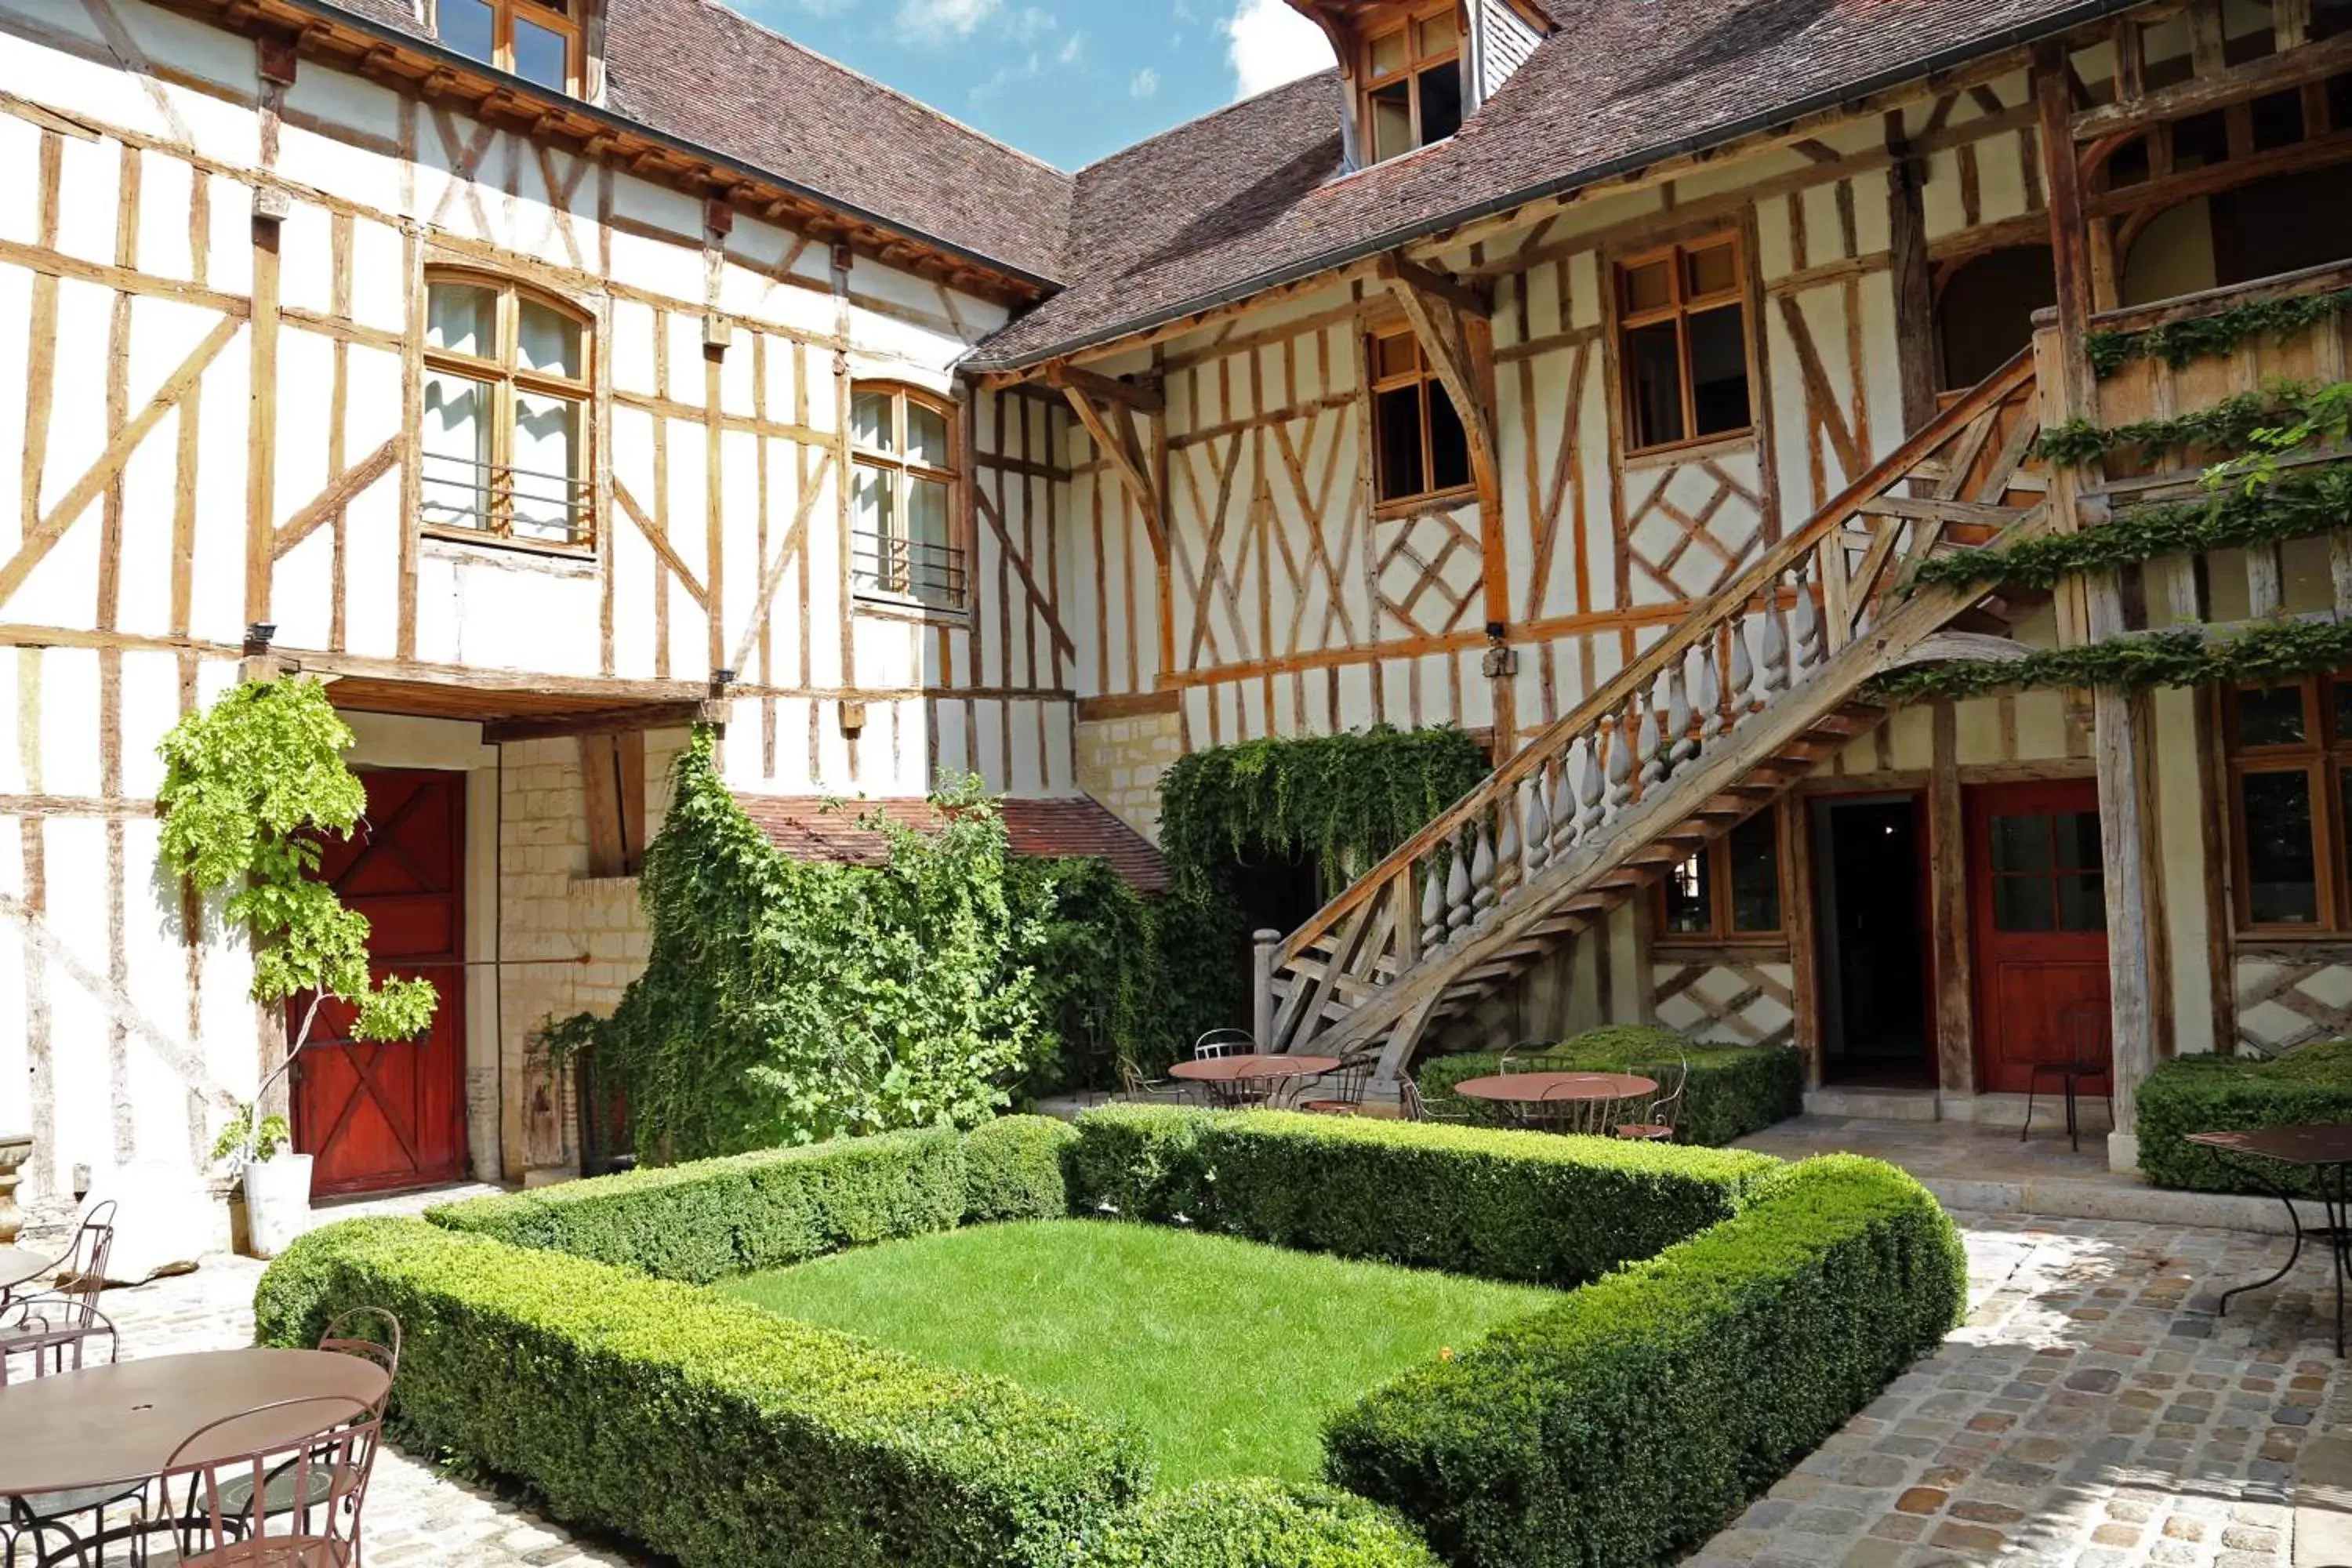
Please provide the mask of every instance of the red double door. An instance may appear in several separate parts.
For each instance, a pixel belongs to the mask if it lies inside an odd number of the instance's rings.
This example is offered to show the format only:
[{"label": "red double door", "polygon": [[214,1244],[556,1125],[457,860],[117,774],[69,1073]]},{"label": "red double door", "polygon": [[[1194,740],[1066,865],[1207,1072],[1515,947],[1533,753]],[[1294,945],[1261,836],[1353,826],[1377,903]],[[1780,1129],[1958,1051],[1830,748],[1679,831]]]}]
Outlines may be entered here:
[{"label": "red double door", "polygon": [[[351,1037],[352,1008],[332,1000],[322,1005],[291,1078],[295,1149],[314,1155],[313,1192],[317,1196],[380,1192],[458,1180],[466,1173],[464,900],[464,774],[440,772],[380,771],[364,773],[366,814],[350,839],[325,844],[320,874],[349,907],[368,918],[373,973],[426,977],[440,992],[432,1025],[423,1038],[386,1043],[359,1042]],[[310,1000],[304,995],[289,1006],[289,1039],[295,1038]]]},{"label": "red double door", "polygon": [[1967,794],[1979,1091],[2026,1092],[2032,1063],[2105,1051],[2110,993],[2103,866],[2095,784],[2086,778],[1978,787]]}]

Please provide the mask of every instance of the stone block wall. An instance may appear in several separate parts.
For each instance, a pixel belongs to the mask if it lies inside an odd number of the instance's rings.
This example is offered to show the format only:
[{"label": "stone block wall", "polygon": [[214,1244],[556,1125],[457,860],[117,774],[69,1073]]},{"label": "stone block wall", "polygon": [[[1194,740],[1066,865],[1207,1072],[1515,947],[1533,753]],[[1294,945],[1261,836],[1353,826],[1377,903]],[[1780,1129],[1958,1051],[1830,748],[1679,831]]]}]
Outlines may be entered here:
[{"label": "stone block wall", "polygon": [[1181,719],[1173,711],[1081,722],[1076,727],[1076,775],[1080,789],[1103,804],[1142,836],[1157,843],[1160,779],[1170,765],[1182,754]]}]

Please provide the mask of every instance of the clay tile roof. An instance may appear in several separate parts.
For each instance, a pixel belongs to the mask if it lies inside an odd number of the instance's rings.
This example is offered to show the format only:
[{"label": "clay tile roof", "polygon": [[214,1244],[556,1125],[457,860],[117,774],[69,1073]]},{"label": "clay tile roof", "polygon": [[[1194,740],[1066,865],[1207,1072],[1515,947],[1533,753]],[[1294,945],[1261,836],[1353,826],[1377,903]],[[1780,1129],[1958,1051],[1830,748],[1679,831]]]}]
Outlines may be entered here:
[{"label": "clay tile roof", "polygon": [[[1006,798],[999,804],[1013,854],[1035,858],[1099,857],[1139,893],[1155,894],[1170,887],[1170,872],[1158,849],[1097,801],[1084,796],[1051,799]],[[859,819],[878,811],[893,820],[921,831],[936,825],[938,817],[927,801],[916,799],[843,802],[831,805],[823,797],[737,795],[738,803],[777,847],[793,858],[874,866],[886,858],[883,837],[858,826]]]},{"label": "clay tile roof", "polygon": [[1069,287],[986,341],[970,363],[977,370],[1022,366],[1199,311],[1537,198],[1698,150],[2125,8],[2129,0],[1545,0],[1560,26],[1450,142],[1340,178],[1341,88],[1335,72],[1277,89],[1122,152],[1080,172],[1062,274]]}]

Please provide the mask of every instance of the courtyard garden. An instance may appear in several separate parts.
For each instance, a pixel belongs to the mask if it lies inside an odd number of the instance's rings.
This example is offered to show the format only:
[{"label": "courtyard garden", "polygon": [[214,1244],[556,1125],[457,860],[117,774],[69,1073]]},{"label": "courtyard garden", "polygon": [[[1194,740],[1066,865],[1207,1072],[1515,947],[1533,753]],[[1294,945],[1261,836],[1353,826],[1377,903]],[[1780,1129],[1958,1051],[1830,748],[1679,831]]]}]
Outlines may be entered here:
[{"label": "courtyard garden", "polygon": [[1173,1107],[1108,1106],[1070,1125],[1028,1117],[747,1153],[448,1205],[421,1220],[361,1220],[312,1234],[269,1268],[257,1302],[264,1339],[299,1344],[346,1305],[385,1305],[410,1328],[394,1422],[406,1444],[501,1478],[559,1520],[634,1542],[688,1567],[960,1568],[1004,1563],[1092,1568],[1409,1568],[1670,1563],[1734,1515],[1950,1329],[1963,1300],[1962,1253],[1948,1218],[1901,1172],[1847,1156],[1786,1163],[1753,1153],[1474,1128]]}]

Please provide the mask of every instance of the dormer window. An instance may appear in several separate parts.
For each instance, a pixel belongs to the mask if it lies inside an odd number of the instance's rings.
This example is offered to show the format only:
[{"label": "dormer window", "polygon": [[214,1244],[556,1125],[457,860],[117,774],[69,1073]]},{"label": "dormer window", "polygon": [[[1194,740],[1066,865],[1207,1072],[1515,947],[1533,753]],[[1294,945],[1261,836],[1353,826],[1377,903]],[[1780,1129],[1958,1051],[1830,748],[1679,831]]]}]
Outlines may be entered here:
[{"label": "dormer window", "polygon": [[578,96],[583,47],[576,10],[585,0],[437,0],[436,31],[439,41],[446,47],[553,90]]},{"label": "dormer window", "polygon": [[1464,30],[1460,5],[1453,0],[1399,10],[1391,25],[1370,25],[1362,36],[1356,76],[1361,95],[1361,142],[1368,163],[1382,162],[1453,136],[1464,121],[1465,96],[1463,69]]}]

